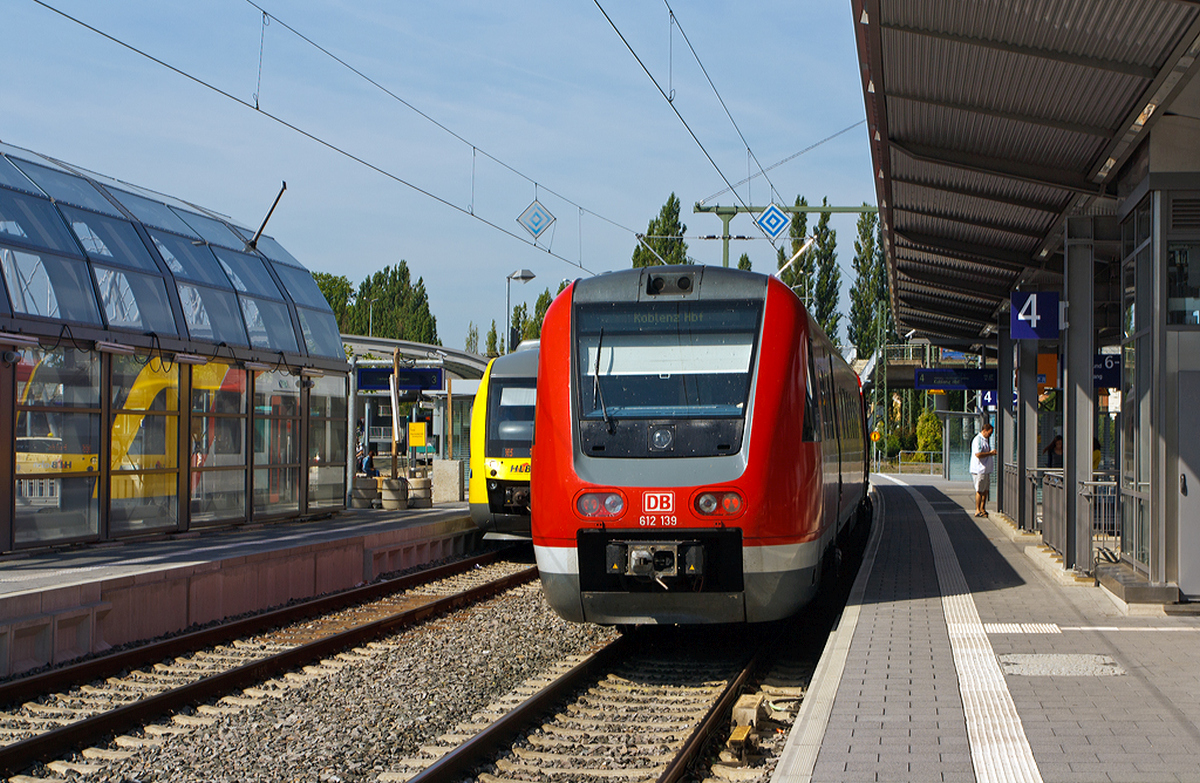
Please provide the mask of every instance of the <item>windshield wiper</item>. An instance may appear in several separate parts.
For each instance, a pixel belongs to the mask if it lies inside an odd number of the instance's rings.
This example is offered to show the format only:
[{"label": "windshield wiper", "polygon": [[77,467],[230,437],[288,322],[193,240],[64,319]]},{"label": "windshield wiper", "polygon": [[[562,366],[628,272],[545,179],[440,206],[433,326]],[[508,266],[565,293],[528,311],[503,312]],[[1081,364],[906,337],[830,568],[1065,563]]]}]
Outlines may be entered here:
[{"label": "windshield wiper", "polygon": [[601,350],[604,330],[601,328],[599,334],[597,348],[597,356],[595,365],[593,397],[599,401],[603,418],[606,426],[607,431],[611,436],[615,431],[614,426],[608,414],[604,400],[602,388],[600,381]]}]

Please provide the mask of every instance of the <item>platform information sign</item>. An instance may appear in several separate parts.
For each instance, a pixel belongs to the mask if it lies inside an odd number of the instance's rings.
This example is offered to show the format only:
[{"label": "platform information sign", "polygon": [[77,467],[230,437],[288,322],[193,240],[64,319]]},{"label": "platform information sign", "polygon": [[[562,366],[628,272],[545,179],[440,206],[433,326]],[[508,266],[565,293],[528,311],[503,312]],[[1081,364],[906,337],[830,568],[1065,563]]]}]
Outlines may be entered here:
[{"label": "platform information sign", "polygon": [[975,390],[996,389],[998,385],[998,373],[996,369],[925,368],[916,368],[915,373],[915,388],[919,390]]},{"label": "platform information sign", "polygon": [[1057,292],[1050,291],[1032,292],[1015,291],[1011,295],[1010,318],[1010,334],[1012,339],[1057,339],[1059,335],[1059,296]]}]

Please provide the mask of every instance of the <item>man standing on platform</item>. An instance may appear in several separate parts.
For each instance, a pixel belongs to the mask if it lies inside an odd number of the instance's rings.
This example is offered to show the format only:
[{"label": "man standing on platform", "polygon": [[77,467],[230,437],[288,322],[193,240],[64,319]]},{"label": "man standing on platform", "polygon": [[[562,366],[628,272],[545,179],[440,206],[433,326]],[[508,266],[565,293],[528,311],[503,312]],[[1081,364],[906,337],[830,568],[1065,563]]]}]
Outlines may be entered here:
[{"label": "man standing on platform", "polygon": [[993,449],[990,443],[993,427],[989,421],[985,421],[981,432],[973,439],[971,447],[970,471],[974,483],[976,506],[976,517],[987,517],[986,505],[990,492],[990,477],[994,467],[994,458],[997,452]]}]

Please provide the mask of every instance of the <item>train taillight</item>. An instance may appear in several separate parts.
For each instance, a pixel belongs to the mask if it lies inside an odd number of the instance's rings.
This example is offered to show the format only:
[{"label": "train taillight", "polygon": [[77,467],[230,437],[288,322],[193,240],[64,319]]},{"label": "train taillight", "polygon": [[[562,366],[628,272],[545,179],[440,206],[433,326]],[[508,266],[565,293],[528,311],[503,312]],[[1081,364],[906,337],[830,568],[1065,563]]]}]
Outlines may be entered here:
[{"label": "train taillight", "polygon": [[581,516],[591,518],[603,518],[619,516],[624,510],[625,500],[620,494],[613,492],[593,492],[581,495],[576,502],[576,509]]},{"label": "train taillight", "polygon": [[741,513],[744,507],[744,501],[739,493],[731,491],[722,491],[718,492],[703,492],[696,497],[694,504],[696,511],[702,516],[735,516]]}]

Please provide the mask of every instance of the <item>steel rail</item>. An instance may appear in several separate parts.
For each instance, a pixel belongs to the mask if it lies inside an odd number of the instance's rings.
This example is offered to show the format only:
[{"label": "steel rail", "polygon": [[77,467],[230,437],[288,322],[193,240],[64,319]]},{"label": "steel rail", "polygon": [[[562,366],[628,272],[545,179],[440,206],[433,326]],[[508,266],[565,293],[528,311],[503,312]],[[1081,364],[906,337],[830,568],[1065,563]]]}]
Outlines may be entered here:
[{"label": "steel rail", "polygon": [[527,729],[532,721],[549,710],[556,701],[576,689],[599,668],[628,653],[634,643],[629,635],[624,635],[601,648],[579,664],[553,681],[543,690],[527,699],[511,711],[463,744],[409,779],[408,783],[454,783],[489,755],[497,751]]},{"label": "steel rail", "polygon": [[[530,567],[520,572],[445,598],[329,636],[172,690],[0,748],[0,775],[12,775],[31,764],[60,754],[64,751],[112,734],[177,708],[262,681],[281,671],[295,668],[365,642],[384,633],[408,626],[531,581],[537,577],[537,567]],[[430,572],[424,572],[420,581],[428,581]]]},{"label": "steel rail", "polygon": [[203,629],[38,674],[0,683],[0,706],[19,703],[118,673],[247,635],[273,625],[282,625],[403,590],[419,584],[444,578],[493,562],[507,550],[501,549],[441,566],[257,614],[240,620]]}]

